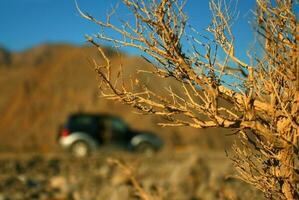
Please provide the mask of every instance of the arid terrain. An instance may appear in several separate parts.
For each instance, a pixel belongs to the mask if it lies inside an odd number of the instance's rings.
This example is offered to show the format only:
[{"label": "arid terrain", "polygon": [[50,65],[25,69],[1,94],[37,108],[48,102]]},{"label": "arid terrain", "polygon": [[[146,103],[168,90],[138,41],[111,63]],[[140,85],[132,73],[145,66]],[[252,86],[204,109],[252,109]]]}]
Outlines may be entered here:
[{"label": "arid terrain", "polygon": [[[109,148],[100,150],[90,157],[82,159],[74,158],[65,154],[45,155],[24,155],[20,154],[16,157],[11,155],[2,156],[0,160],[0,199],[79,199],[77,200],[85,199],[89,200],[96,199],[109,199],[114,200],[137,199],[139,192],[132,182],[131,178],[134,178],[142,188],[142,193],[151,199],[193,200],[198,199],[261,199],[262,195],[244,183],[232,177],[233,169],[228,159],[225,157],[223,152],[202,151],[198,148],[190,148],[183,151],[170,151],[165,150],[154,156],[148,157],[117,150],[113,151]],[[127,164],[128,168],[124,168],[115,164],[112,159],[119,159]]]},{"label": "arid terrain", "polygon": [[[183,127],[179,128],[162,128],[157,125],[159,118],[137,114],[129,107],[99,98],[99,81],[93,69],[93,60],[102,61],[97,55],[96,50],[90,47],[80,47],[64,44],[51,44],[38,46],[23,52],[10,52],[0,49],[0,138],[0,200],[13,199],[81,199],[136,199],[136,189],[130,178],[134,176],[147,194],[157,198],[178,200],[199,199],[259,199],[263,196],[246,184],[234,178],[233,166],[224,151],[230,152],[230,147],[234,139],[231,135],[232,131],[217,129],[205,129],[201,130]],[[165,144],[163,149],[155,155],[150,157],[109,147],[105,147],[88,158],[80,159],[74,158],[59,149],[56,143],[56,136],[58,128],[70,113],[79,112],[91,112],[108,113],[120,116],[134,129],[152,131],[160,135],[164,140]],[[122,64],[128,73],[148,65],[144,60],[121,53],[117,53],[107,48],[106,50],[115,65]],[[116,165],[111,159],[121,160],[130,170]],[[158,88],[169,83],[157,82],[152,87]],[[148,81],[146,76],[141,74],[138,79],[142,81]]]}]

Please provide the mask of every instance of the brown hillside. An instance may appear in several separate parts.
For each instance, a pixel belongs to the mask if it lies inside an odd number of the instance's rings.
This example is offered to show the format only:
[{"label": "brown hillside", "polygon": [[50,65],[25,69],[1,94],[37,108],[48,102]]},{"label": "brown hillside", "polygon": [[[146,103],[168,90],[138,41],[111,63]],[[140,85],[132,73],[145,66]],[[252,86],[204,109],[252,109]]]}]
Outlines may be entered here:
[{"label": "brown hillside", "polygon": [[[57,44],[53,45],[42,45],[20,53],[7,53],[7,51],[1,50],[0,57],[0,62],[10,67],[0,67],[0,124],[1,136],[0,150],[13,150],[20,149],[33,150],[40,149],[46,151],[50,150],[55,144],[55,139],[58,127],[70,113],[79,111],[98,112],[107,112],[121,116],[133,127],[137,129],[143,129],[155,131],[167,139],[166,143],[180,143],[179,138],[183,138],[181,142],[187,141],[191,141],[208,146],[226,146],[227,142],[221,141],[230,139],[220,134],[218,129],[212,130],[197,130],[189,128],[172,129],[170,128],[161,129],[156,126],[157,119],[151,116],[142,116],[134,114],[129,107],[120,105],[109,101],[104,100],[98,97],[98,83],[96,74],[93,69],[92,63],[92,59],[100,60],[95,49],[90,47],[80,47],[64,44]],[[122,55],[122,59],[112,51],[108,49],[113,63],[117,65],[121,61],[128,71],[133,71],[140,67],[144,67],[148,65],[146,62],[139,58]],[[143,81],[149,82],[154,82],[153,88],[161,88],[161,85],[166,85],[169,83],[161,80],[149,81],[147,75],[141,75]],[[216,132],[216,134],[205,134],[194,140],[193,136],[204,132]]]}]

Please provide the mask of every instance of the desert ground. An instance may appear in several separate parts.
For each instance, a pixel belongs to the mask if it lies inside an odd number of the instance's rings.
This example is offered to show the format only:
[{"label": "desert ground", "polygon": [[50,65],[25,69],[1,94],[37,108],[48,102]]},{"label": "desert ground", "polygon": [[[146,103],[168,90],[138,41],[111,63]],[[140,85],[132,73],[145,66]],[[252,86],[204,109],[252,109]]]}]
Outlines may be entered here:
[{"label": "desert ground", "polygon": [[[233,177],[234,173],[232,164],[223,151],[202,151],[200,148],[194,147],[171,149],[165,149],[155,155],[147,156],[131,152],[127,152],[113,147],[106,147],[96,152],[88,158],[75,158],[65,153],[60,153],[44,155],[40,154],[16,154],[2,155],[0,159],[0,200],[40,199],[51,200],[57,199],[96,200],[109,199],[113,200],[140,199],[144,195],[149,199],[161,199],[184,200],[206,199],[210,200],[217,199],[262,199],[262,194],[243,182]],[[141,188],[140,191],[133,182],[136,181]]]}]

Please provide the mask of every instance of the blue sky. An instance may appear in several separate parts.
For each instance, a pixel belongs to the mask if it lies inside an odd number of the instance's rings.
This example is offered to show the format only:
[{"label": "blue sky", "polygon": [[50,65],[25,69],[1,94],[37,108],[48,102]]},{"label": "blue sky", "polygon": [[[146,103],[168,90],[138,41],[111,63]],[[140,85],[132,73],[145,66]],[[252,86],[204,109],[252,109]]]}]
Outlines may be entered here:
[{"label": "blue sky", "polygon": [[[96,33],[100,28],[80,17],[76,9],[74,0],[0,0],[0,45],[5,47],[13,51],[21,51],[42,43],[65,42],[77,44],[84,44],[85,40],[84,35]],[[239,1],[238,8],[240,15],[234,29],[236,33],[236,43],[238,48],[245,49],[253,39],[249,22],[251,15],[249,10],[254,8],[254,0],[247,0],[245,1]],[[189,23],[202,30],[210,23],[210,16],[208,0],[189,0],[186,8],[189,18]],[[87,12],[100,19],[104,19],[106,14],[118,0],[77,0],[82,10]],[[127,14],[126,10],[120,6],[118,16],[124,16]]]}]

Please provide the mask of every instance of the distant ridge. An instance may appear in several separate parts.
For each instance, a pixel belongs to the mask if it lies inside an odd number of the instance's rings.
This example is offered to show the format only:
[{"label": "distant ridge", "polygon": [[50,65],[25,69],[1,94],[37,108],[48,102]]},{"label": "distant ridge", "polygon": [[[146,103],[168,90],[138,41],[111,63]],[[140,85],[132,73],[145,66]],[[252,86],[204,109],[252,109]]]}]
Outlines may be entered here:
[{"label": "distant ridge", "polygon": [[[87,57],[96,56],[97,52],[92,46],[88,45],[81,45],[83,46],[73,44],[65,43],[46,43],[30,48],[23,51],[17,52],[11,52],[5,48],[0,48],[0,67],[33,67],[31,66],[37,67],[44,64],[48,62],[52,62],[51,60],[58,56],[57,54],[65,55],[78,50],[81,49],[81,53]],[[116,51],[115,51],[110,47],[103,47],[107,54],[107,55],[112,56],[116,55]],[[93,49],[93,53],[91,55],[91,49]],[[78,59],[80,58],[75,58]]]}]

